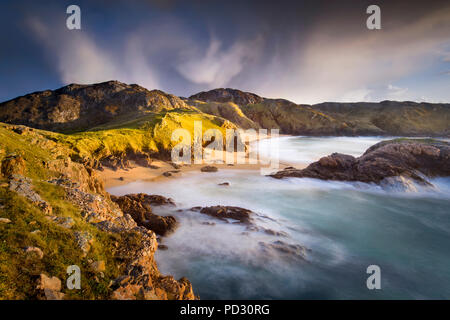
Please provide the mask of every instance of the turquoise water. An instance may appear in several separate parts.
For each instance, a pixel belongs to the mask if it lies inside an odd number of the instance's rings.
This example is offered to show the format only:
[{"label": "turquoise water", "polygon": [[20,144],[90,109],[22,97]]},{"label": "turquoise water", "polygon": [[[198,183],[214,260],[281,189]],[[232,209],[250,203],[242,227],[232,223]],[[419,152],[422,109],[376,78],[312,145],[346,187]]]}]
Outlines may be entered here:
[{"label": "turquoise water", "polygon": [[[108,190],[114,194],[141,192],[172,197],[177,203],[176,210],[161,206],[154,211],[159,214],[174,214],[180,222],[180,227],[162,242],[170,249],[157,252],[156,259],[162,272],[177,277],[185,276],[190,279],[196,292],[203,299],[437,299],[450,298],[450,178],[433,180],[436,189],[421,189],[416,193],[388,193],[374,185],[357,183],[329,182],[310,179],[294,179],[278,180],[259,175],[259,171],[243,170],[221,170],[215,173],[188,172],[180,178],[154,183],[136,182]],[[247,231],[243,225],[222,222],[198,213],[179,209],[217,204],[241,206],[260,213],[255,222],[258,226],[288,233],[287,237],[269,235],[263,232]],[[324,143],[315,156],[328,150],[343,152],[352,147],[356,156],[366,150],[367,138],[340,141],[335,138],[315,138],[315,144]],[[278,240],[291,244],[298,244],[310,249],[305,260],[296,259],[275,250],[262,251],[259,242],[270,243]],[[366,267],[377,264],[381,269],[381,290],[368,290],[366,286]],[[304,146],[311,142],[297,141],[305,138],[295,138],[295,144]],[[230,183],[229,188],[216,185],[226,181]],[[212,221],[216,225],[204,225]]]}]

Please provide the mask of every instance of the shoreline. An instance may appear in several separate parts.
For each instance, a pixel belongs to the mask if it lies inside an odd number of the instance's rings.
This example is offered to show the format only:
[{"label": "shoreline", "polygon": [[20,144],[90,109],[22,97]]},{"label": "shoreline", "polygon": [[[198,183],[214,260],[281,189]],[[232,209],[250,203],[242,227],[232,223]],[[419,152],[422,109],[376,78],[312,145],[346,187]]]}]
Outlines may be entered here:
[{"label": "shoreline", "polygon": [[[225,164],[186,164],[180,165],[180,168],[176,169],[169,162],[158,160],[156,160],[151,163],[159,168],[152,168],[141,166],[131,162],[132,167],[127,169],[119,169],[115,170],[108,168],[106,168],[102,171],[97,170],[97,173],[104,182],[106,190],[110,188],[125,185],[136,181],[155,182],[166,179],[174,179],[182,177],[184,173],[196,171],[200,174],[208,173],[200,171],[201,168],[205,166],[215,166],[219,171],[224,169],[235,170],[252,170],[258,173],[261,168],[266,167],[268,165],[256,164],[235,164],[231,165]],[[284,163],[280,162],[278,171],[290,166],[294,166],[300,170],[307,165],[303,165]],[[162,174],[169,171],[172,175],[167,177]]]},{"label": "shoreline", "polygon": [[[215,166],[219,171],[224,169],[241,170],[251,170],[258,171],[262,168],[268,167],[270,164],[261,164],[259,159],[255,164],[249,164],[247,157],[244,164],[235,163],[231,164],[222,163],[182,164],[174,166],[168,161],[154,159],[151,164],[157,168],[144,167],[130,160],[131,168],[121,169],[114,170],[105,166],[102,171],[96,170],[97,173],[103,181],[106,189],[124,185],[137,181],[154,182],[165,179],[181,178],[185,172],[199,171],[197,173],[206,173],[199,170],[205,166]],[[302,170],[308,164],[288,163],[279,161],[279,168],[276,170],[281,170],[287,167],[292,166]],[[260,138],[257,134],[256,136],[248,136],[250,145],[260,140],[271,139],[271,137]],[[289,137],[292,135],[279,134],[277,138],[284,137]],[[233,159],[237,160],[238,152],[233,152]],[[216,158],[224,159],[225,154],[223,154]],[[162,174],[169,172],[171,175],[167,177]]]}]

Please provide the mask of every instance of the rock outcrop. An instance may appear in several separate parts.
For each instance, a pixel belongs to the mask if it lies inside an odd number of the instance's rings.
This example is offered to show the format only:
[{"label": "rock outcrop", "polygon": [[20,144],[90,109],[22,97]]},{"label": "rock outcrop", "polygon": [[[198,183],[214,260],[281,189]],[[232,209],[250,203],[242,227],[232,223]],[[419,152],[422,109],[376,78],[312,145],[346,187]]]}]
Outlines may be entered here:
[{"label": "rock outcrop", "polygon": [[121,209],[125,214],[129,214],[139,226],[143,226],[148,229],[153,231],[159,235],[163,236],[175,230],[177,222],[174,216],[160,216],[152,213],[151,205],[174,205],[173,200],[157,195],[148,195],[141,193],[137,194],[130,194],[118,197],[119,196],[111,196],[111,200],[118,204]]},{"label": "rock outcrop", "polygon": [[421,184],[429,184],[426,177],[446,176],[450,176],[450,144],[444,141],[416,139],[397,139],[381,142],[371,147],[360,157],[356,158],[352,156],[336,153],[330,155],[322,158],[318,161],[311,164],[306,168],[301,170],[295,169],[286,169],[270,175],[275,178],[295,177],[302,178],[314,178],[326,180],[355,181],[381,183],[386,186],[391,180],[391,183],[400,183],[398,179],[394,180],[389,178],[396,177],[401,177],[409,179]]}]

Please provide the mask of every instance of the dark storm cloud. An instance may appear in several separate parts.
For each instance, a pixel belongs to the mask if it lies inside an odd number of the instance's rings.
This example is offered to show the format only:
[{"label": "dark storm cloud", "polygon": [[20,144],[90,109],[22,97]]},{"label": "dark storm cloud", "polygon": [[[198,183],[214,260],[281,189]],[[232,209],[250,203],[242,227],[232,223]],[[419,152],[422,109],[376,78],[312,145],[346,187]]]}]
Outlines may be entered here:
[{"label": "dark storm cloud", "polygon": [[[445,1],[215,1],[208,0],[184,1],[141,0],[120,1],[76,1],[82,12],[82,30],[68,31],[65,26],[65,8],[74,1],[29,1],[1,2],[0,7],[2,17],[0,35],[2,43],[0,75],[0,100],[38,89],[52,88],[73,82],[90,83],[113,79],[159,89],[183,96],[215,87],[235,87],[271,97],[281,97],[304,103],[318,102],[326,100],[381,100],[385,99],[432,100],[450,100],[448,93],[449,77],[429,78],[430,70],[448,70],[450,51],[450,5]],[[382,10],[382,30],[370,31],[365,26],[367,5],[377,3]]]}]

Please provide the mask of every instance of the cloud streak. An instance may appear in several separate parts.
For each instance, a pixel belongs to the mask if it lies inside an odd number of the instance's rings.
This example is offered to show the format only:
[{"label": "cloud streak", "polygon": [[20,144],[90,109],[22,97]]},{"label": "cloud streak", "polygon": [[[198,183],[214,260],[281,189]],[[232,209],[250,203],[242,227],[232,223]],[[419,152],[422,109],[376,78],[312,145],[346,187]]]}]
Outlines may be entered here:
[{"label": "cloud streak", "polygon": [[[376,101],[388,99],[405,100],[417,100],[426,95],[442,100],[450,97],[436,91],[432,86],[441,88],[446,85],[447,77],[425,79],[432,68],[448,63],[450,43],[450,3],[411,10],[415,15],[399,18],[405,7],[382,6],[382,30],[372,31],[365,29],[365,8],[332,7],[317,13],[322,3],[296,14],[294,9],[275,10],[267,3],[261,4],[261,11],[243,18],[239,10],[231,10],[224,4],[223,12],[228,15],[226,21],[222,21],[218,7],[201,7],[201,2],[194,2],[193,7],[200,25],[192,23],[192,17],[186,18],[184,12],[176,11],[181,2],[172,1],[170,9],[166,9],[156,18],[138,21],[116,35],[97,28],[85,28],[80,31],[70,31],[42,21],[53,21],[42,17],[26,18],[27,25],[50,61],[54,61],[62,83],[91,83],[115,79],[129,83],[137,83],[150,89],[158,89],[185,96],[216,87],[235,87],[268,97],[289,99],[298,103],[317,103],[325,101]],[[288,17],[299,19],[287,23]],[[441,71],[433,74],[449,74]],[[267,22],[269,16],[275,20]]]}]

